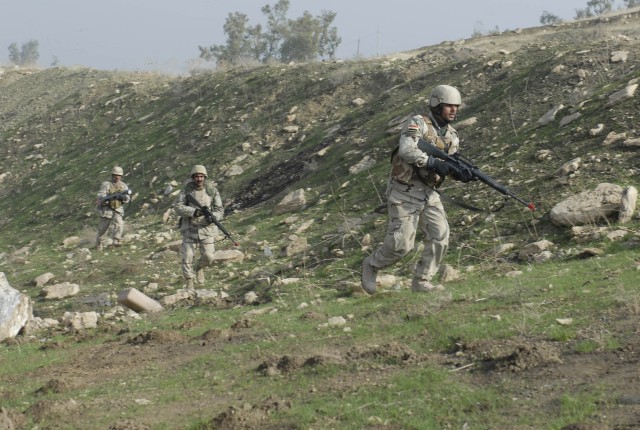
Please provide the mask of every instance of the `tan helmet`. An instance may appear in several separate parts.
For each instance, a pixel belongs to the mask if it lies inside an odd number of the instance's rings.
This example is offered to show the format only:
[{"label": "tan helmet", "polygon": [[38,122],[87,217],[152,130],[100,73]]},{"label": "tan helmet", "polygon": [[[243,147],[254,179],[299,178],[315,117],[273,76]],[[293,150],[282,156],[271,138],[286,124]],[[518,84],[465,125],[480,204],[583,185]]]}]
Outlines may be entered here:
[{"label": "tan helmet", "polygon": [[457,105],[461,105],[461,96],[459,92],[455,87],[447,85],[437,85],[432,91],[430,96],[429,103],[430,107],[435,107],[442,103],[446,104]]},{"label": "tan helmet", "polygon": [[194,165],[191,171],[190,177],[191,176],[192,177],[196,174],[202,174],[206,177],[208,176],[207,173],[205,166],[201,165]]},{"label": "tan helmet", "polygon": [[123,174],[123,170],[122,168],[118,166],[114,166],[112,169],[111,174],[114,175],[118,175],[122,176]]}]

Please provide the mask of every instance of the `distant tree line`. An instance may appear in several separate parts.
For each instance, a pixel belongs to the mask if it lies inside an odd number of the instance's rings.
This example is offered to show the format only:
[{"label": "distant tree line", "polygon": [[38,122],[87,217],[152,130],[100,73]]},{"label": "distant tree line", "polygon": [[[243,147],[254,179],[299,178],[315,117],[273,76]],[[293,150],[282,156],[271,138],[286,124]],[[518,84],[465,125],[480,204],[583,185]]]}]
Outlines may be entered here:
[{"label": "distant tree line", "polygon": [[[574,19],[583,19],[598,16],[610,12],[614,9],[615,0],[588,0],[585,8],[575,10],[576,14]],[[561,18],[547,11],[544,10],[540,18],[540,23],[544,25],[556,24],[563,21]],[[630,8],[640,6],[640,0],[622,0],[622,8]]]},{"label": "distant tree line", "polygon": [[307,61],[319,59],[330,59],[335,58],[336,50],[342,41],[337,32],[337,28],[331,26],[336,16],[335,12],[325,11],[319,16],[313,16],[306,10],[301,17],[294,19],[288,19],[287,14],[290,4],[289,0],[279,0],[274,6],[266,5],[261,10],[267,20],[265,29],[259,24],[250,27],[247,15],[237,12],[229,14],[223,28],[227,38],[225,45],[212,45],[207,47],[199,46],[200,58],[209,61],[216,61],[218,65],[233,65],[251,61],[266,63],[272,61],[286,62],[293,61]]},{"label": "distant tree line", "polygon": [[12,64],[19,66],[31,66],[36,65],[39,57],[38,46],[38,40],[31,40],[22,44],[20,48],[16,42],[12,43],[8,48],[9,52],[9,59]]}]

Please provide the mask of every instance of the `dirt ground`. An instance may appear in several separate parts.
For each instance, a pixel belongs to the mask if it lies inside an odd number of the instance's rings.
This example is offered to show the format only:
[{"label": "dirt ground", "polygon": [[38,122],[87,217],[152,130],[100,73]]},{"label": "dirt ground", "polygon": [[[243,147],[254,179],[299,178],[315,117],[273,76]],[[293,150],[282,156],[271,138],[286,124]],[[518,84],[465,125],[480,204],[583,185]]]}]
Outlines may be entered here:
[{"label": "dirt ground", "polygon": [[[343,374],[328,384],[336,386],[316,387],[320,391],[348,392],[363,383],[360,377],[386,379],[385,372],[396,372],[397,366],[420,367],[427,363],[440,365],[458,375],[462,381],[473,386],[506,386],[508,396],[523,408],[516,415],[525,414],[557,416],[562,396],[566,393],[590,395],[605,399],[589,423],[578,423],[564,428],[578,430],[616,430],[640,428],[640,331],[632,315],[613,315],[608,328],[609,332],[634,333],[615,350],[577,353],[570,343],[550,342],[524,338],[493,340],[458,345],[457,350],[421,355],[401,343],[393,343],[372,347],[345,346],[343,350],[326,350],[323,354],[305,355],[300,352],[255,363],[256,376],[269,377],[282,374],[293,376],[307,367],[323,366],[329,363],[340,366],[355,362],[361,367],[375,366],[375,372],[364,372],[345,378]],[[82,355],[68,362],[43,367],[31,373],[28,377],[49,381],[36,391],[42,395],[98,386],[106,381],[134,381],[142,368],[168,372],[188,363],[204,353],[214,353],[226,342],[255,342],[243,329],[247,328],[240,323],[226,330],[210,330],[195,338],[189,338],[175,330],[153,331],[133,336],[125,332],[116,334],[113,341],[86,347]],[[176,402],[153,409],[153,415],[119,421],[112,424],[111,429],[126,430],[146,429],[162,423],[175,422],[176,417],[184,417],[186,422],[199,415],[211,420],[209,426],[219,429],[280,428],[298,428],[294,425],[270,422],[270,413],[287,410],[296,399],[269,398],[258,404],[231,406],[214,417],[211,411],[211,399],[196,392],[187,402]],[[12,428],[1,424],[8,418],[17,429],[29,418],[35,421],[60,419],[61,428],[72,426],[79,428],[93,416],[118,407],[106,394],[78,402],[71,400],[65,402],[43,399],[20,413],[13,410],[0,412],[0,428]],[[216,396],[215,405],[235,405],[238,399],[231,393]],[[132,393],[130,401],[139,402],[144,393]],[[52,343],[43,348],[65,348],[65,343]],[[82,342],[90,340],[78,335],[69,342]],[[387,366],[379,366],[380,362],[391,363]]]}]

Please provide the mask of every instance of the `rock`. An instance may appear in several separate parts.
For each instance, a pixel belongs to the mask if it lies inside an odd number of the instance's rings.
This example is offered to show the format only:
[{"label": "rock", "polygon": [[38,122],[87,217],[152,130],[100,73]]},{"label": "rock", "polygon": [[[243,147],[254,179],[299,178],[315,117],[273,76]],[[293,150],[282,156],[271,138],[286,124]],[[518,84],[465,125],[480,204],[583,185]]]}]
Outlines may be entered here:
[{"label": "rock", "polygon": [[36,277],[33,281],[36,287],[41,287],[46,284],[51,280],[54,278],[54,274],[50,272],[48,272]]},{"label": "rock", "polygon": [[93,311],[91,312],[65,312],[63,315],[62,320],[65,325],[75,330],[81,330],[93,328],[97,328],[98,314]]},{"label": "rock", "polygon": [[29,319],[23,329],[24,335],[29,336],[41,331],[48,329],[52,327],[57,327],[60,323],[57,319],[34,317]]},{"label": "rock", "polygon": [[570,227],[587,224],[594,224],[610,217],[617,212],[620,208],[622,197],[622,187],[614,184],[603,183],[598,185],[595,190],[589,190],[570,197],[554,206],[550,212],[550,220],[554,225]]},{"label": "rock", "polygon": [[243,298],[243,303],[247,305],[255,304],[258,299],[258,295],[255,292],[251,291],[245,294]]},{"label": "rock", "polygon": [[637,201],[638,191],[636,187],[630,186],[623,189],[622,195],[618,219],[619,223],[623,224],[629,222],[632,218],[635,211]]},{"label": "rock", "polygon": [[346,319],[343,317],[337,316],[339,317],[333,317],[329,318],[328,322],[328,326],[333,327],[340,327],[346,325],[347,323]]},{"label": "rock", "polygon": [[81,240],[78,236],[70,236],[72,237],[65,238],[62,243],[63,247],[66,248],[70,248],[79,244]]},{"label": "rock", "polygon": [[614,93],[609,96],[609,100],[605,106],[608,107],[619,102],[626,100],[634,96],[636,89],[637,91],[638,84],[633,84],[628,86],[621,90]]},{"label": "rock", "polygon": [[579,112],[576,112],[576,113],[563,117],[559,125],[561,127],[565,126],[581,117],[583,115]]},{"label": "rock", "polygon": [[610,59],[611,63],[623,63],[627,61],[628,56],[628,52],[626,51],[612,51],[610,55]]},{"label": "rock", "polygon": [[554,107],[544,115],[538,120],[538,124],[542,125],[546,125],[554,120],[557,113],[565,107],[561,104]]},{"label": "rock", "polygon": [[534,242],[527,245],[520,250],[518,254],[518,258],[522,260],[526,260],[532,258],[537,255],[543,253],[541,252],[547,251],[554,246],[553,242],[546,240],[542,240],[540,241]]},{"label": "rock", "polygon": [[626,147],[640,147],[640,138],[630,138],[632,139],[627,139],[623,141],[623,146]]},{"label": "rock", "polygon": [[226,177],[230,177],[237,176],[241,175],[245,171],[238,165],[232,165],[224,172],[224,176]]},{"label": "rock", "polygon": [[272,213],[274,215],[278,215],[286,213],[295,212],[302,210],[306,204],[305,194],[304,189],[299,189],[290,193],[286,196],[273,208]]},{"label": "rock", "polygon": [[354,165],[349,168],[349,173],[353,175],[372,168],[376,164],[376,160],[371,157],[372,156],[366,155],[363,159],[356,164]]},{"label": "rock", "polygon": [[616,133],[612,131],[612,132],[608,133],[603,142],[603,146],[608,146],[620,140],[622,140],[626,139],[626,133],[624,132],[620,133]]},{"label": "rock", "polygon": [[162,305],[160,303],[134,288],[130,288],[119,293],[117,299],[119,303],[137,312],[157,312],[163,309]]},{"label": "rock", "polygon": [[592,136],[597,136],[601,134],[603,132],[604,128],[604,124],[598,124],[595,128],[591,129],[590,128],[589,135]]},{"label": "rock", "polygon": [[567,176],[577,171],[580,167],[582,161],[580,157],[578,157],[566,163],[557,170],[556,173],[557,176]]},{"label": "rock", "polygon": [[8,338],[12,338],[16,336],[29,320],[33,317],[32,312],[32,304],[30,298],[11,287],[4,273],[0,271],[0,341]]},{"label": "rock", "polygon": [[297,236],[293,234],[290,238],[290,242],[282,251],[283,255],[288,257],[299,254],[303,253],[309,249],[309,246],[306,238]]},{"label": "rock", "polygon": [[238,250],[233,249],[231,250],[221,250],[214,252],[212,264],[219,264],[231,262],[239,262],[239,263],[243,262],[245,257],[244,253]]},{"label": "rock", "polygon": [[67,282],[61,283],[49,286],[43,288],[42,292],[44,296],[44,299],[51,300],[56,299],[60,299],[77,295],[79,293],[80,289],[79,285]]},{"label": "rock", "polygon": [[444,283],[449,282],[455,281],[460,279],[460,272],[450,265],[446,264],[441,266],[439,270],[440,278],[440,282]]}]

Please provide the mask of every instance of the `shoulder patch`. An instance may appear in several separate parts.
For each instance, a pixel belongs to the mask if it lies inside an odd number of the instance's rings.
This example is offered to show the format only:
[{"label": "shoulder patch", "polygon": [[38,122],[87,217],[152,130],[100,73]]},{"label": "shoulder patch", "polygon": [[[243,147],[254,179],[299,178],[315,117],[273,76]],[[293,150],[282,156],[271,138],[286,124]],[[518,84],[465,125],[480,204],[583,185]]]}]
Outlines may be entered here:
[{"label": "shoulder patch", "polygon": [[417,134],[419,130],[419,126],[416,124],[412,123],[407,126],[407,131],[406,129],[405,135],[411,137],[415,137]]}]

